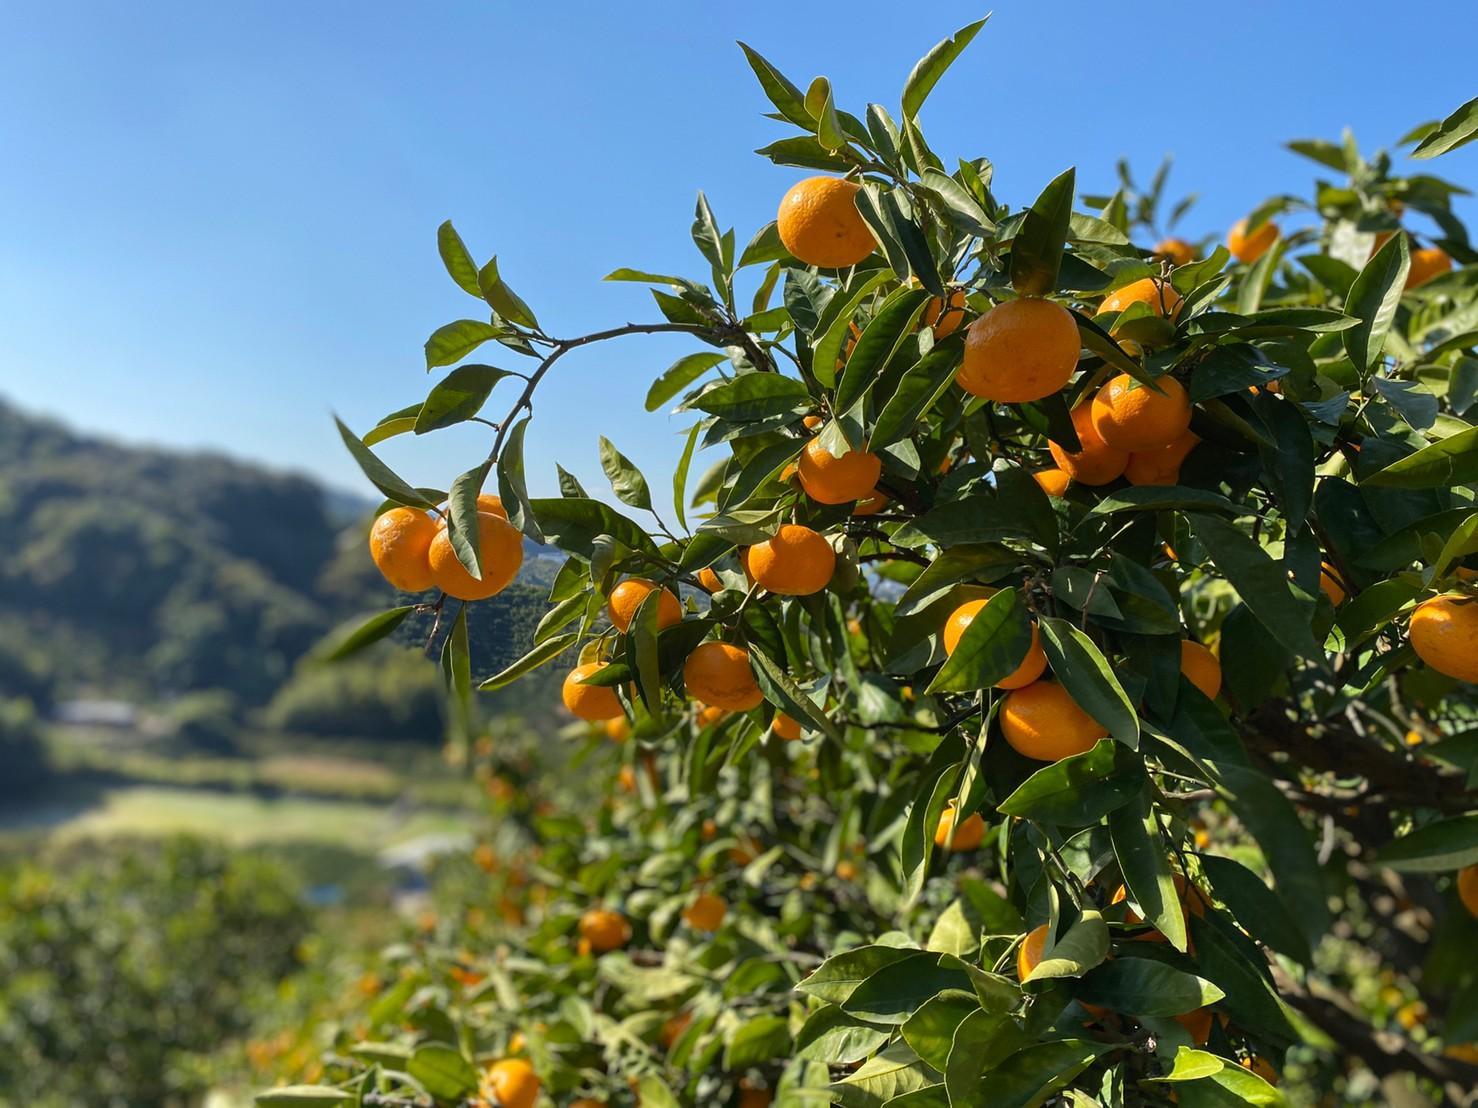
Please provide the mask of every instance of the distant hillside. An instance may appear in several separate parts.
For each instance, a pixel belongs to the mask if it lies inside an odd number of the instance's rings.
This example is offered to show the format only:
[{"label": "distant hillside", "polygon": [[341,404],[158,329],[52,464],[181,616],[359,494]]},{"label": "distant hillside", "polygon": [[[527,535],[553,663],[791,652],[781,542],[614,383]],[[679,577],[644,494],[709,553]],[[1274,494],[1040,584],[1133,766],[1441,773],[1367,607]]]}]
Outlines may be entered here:
[{"label": "distant hillside", "polygon": [[[219,456],[122,445],[76,432],[0,402],[0,533],[10,540],[0,567],[0,697],[27,696],[43,708],[51,698],[103,693],[146,702],[203,690],[224,690],[244,706],[265,705],[293,677],[295,664],[326,632],[345,619],[394,600],[370,563],[363,537],[370,502],[326,490],[311,480]],[[475,640],[487,645],[475,662],[480,670],[493,671],[523,650],[541,613],[553,565],[534,547],[523,578],[499,598],[474,609]]]}]

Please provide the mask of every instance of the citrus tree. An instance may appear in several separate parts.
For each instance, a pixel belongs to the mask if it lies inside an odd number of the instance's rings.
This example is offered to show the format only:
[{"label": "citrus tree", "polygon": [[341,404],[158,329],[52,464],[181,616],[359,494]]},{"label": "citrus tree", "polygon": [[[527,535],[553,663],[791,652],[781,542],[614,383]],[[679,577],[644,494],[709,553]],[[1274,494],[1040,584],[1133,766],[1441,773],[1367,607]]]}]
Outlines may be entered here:
[{"label": "citrus tree", "polygon": [[[1361,153],[1352,138],[1291,144],[1321,167],[1313,195],[1256,202],[1221,243],[1161,237],[1186,209],[1163,200],[1165,181],[1081,197],[1070,169],[1016,209],[998,198],[988,159],[944,160],[922,134],[920,107],[982,23],[938,44],[909,75],[899,110],[842,111],[823,77],[802,90],[747,46],[744,53],[786,134],[759,153],[803,172],[743,250],[700,194],[692,227],[702,279],[619,268],[608,279],[650,285],[655,317],[565,338],[443,224],[438,241],[449,275],[480,307],[426,341],[428,368],[452,367],[423,399],[344,441],[386,498],[369,538],[375,564],[411,598],[344,637],[339,654],[389,634],[414,610],[435,611],[454,739],[486,781],[498,820],[435,917],[388,957],[377,998],[333,1040],[324,1084],[264,1093],[263,1103],[707,1106],[838,1103],[852,1108],[1034,1105],[1460,1103],[1478,1083],[1478,813],[1473,682],[1478,681],[1478,423],[1478,255],[1449,204],[1457,186]],[[559,498],[529,497],[522,454],[538,385],[581,347],[657,332],[690,336],[694,348],[654,380],[646,404],[692,415],[670,505],[609,439],[598,447],[619,510],[561,470]],[[466,613],[518,574],[525,536],[567,553],[527,656],[477,684]],[[573,741],[561,752],[484,740],[475,696],[559,664]],[[377,441],[473,420],[487,424],[491,452],[444,490],[410,487],[371,452]],[[1429,159],[1478,134],[1476,101],[1402,139]],[[495,390],[512,392],[506,415],[480,415]],[[500,366],[466,361],[477,349],[499,349]]]}]

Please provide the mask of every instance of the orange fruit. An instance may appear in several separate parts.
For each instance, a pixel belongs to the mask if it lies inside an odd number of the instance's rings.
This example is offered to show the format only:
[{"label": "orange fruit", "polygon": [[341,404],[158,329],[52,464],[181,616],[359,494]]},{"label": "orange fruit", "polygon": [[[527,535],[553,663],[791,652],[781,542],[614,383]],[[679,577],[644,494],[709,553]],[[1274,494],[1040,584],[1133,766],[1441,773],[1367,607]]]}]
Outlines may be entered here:
[{"label": "orange fruit", "polygon": [[1201,440],[1193,432],[1187,431],[1172,442],[1152,450],[1131,452],[1124,473],[1125,478],[1133,485],[1174,485],[1178,483],[1182,462]]},{"label": "orange fruit", "polygon": [[477,511],[500,516],[507,520],[507,512],[500,497],[494,494],[482,493],[477,496]]},{"label": "orange fruit", "polygon": [[1169,376],[1159,377],[1155,383],[1160,390],[1141,384],[1127,374],[1119,374],[1105,383],[1094,397],[1091,407],[1091,418],[1095,429],[1106,445],[1127,451],[1147,451],[1170,445],[1187,432],[1191,418],[1191,406],[1188,394],[1180,382]]},{"label": "orange fruit", "polygon": [[1409,271],[1405,285],[1405,289],[1413,289],[1436,277],[1450,272],[1452,268],[1452,259],[1441,249],[1434,247],[1411,250]]},{"label": "orange fruit", "polygon": [[1321,590],[1336,608],[1347,598],[1347,592],[1337,571],[1329,562],[1325,561],[1321,563],[1321,572],[1319,586]]},{"label": "orange fruit", "polygon": [[936,342],[945,338],[954,333],[963,322],[966,308],[966,292],[962,289],[956,289],[949,292],[947,301],[940,297],[931,297],[926,306],[921,319],[922,326],[933,327],[933,336]]},{"label": "orange fruit", "polygon": [[788,251],[805,264],[825,268],[839,268],[856,265],[876,250],[876,242],[856,206],[855,198],[861,187],[850,181],[832,177],[818,176],[800,181],[790,188],[780,202],[777,218],[778,235]]},{"label": "orange fruit", "polygon": [[586,684],[584,679],[604,668],[601,663],[593,662],[578,666],[569,672],[562,685],[562,699],[567,709],[578,718],[592,722],[612,720],[619,716],[624,716],[623,708],[613,688]]},{"label": "orange fruit", "polygon": [[1249,235],[1247,231],[1247,220],[1243,219],[1236,222],[1228,232],[1227,246],[1232,255],[1240,261],[1249,264],[1257,261],[1278,240],[1280,233],[1278,226],[1271,221],[1265,221]]},{"label": "orange fruit", "polygon": [[1181,673],[1209,699],[1214,700],[1218,694],[1222,683],[1222,671],[1217,657],[1203,645],[1189,640],[1181,640]]},{"label": "orange fruit", "polygon": [[664,1022],[659,1032],[659,1040],[669,1051],[690,1025],[693,1017],[687,1012],[681,1012]]},{"label": "orange fruit", "polygon": [[698,713],[696,719],[697,724],[700,729],[717,724],[727,717],[730,713],[722,708],[704,705]]},{"label": "orange fruit", "polygon": [[1091,404],[1083,403],[1073,409],[1071,415],[1073,425],[1080,441],[1080,451],[1072,454],[1055,442],[1049,441],[1049,450],[1061,471],[1071,479],[1090,486],[1100,486],[1112,482],[1124,472],[1129,456],[1127,451],[1112,447],[1105,443],[1093,425]]},{"label": "orange fruit", "polygon": [[951,802],[942,812],[935,830],[934,841],[937,846],[951,852],[960,852],[971,851],[979,847],[986,833],[987,828],[984,820],[978,812],[972,813],[956,826],[956,810]]},{"label": "orange fruit", "polygon": [[856,880],[860,873],[858,865],[846,858],[837,863],[835,870],[835,876],[840,880],[849,882]]},{"label": "orange fruit", "polygon": [[738,1108],[768,1108],[772,1101],[772,1094],[768,1089],[750,1086],[742,1082],[738,1102]]},{"label": "orange fruit", "polygon": [[863,517],[875,515],[885,510],[891,501],[883,492],[874,489],[871,495],[864,499],[858,499],[851,514],[855,517]]},{"label": "orange fruit", "polygon": [[581,940],[588,945],[591,951],[598,954],[618,949],[625,946],[630,937],[630,927],[624,916],[619,912],[611,909],[593,908],[583,913],[578,922],[578,930]]},{"label": "orange fruit", "polygon": [[[619,632],[626,633],[639,608],[649,595],[660,587],[655,582],[641,578],[630,578],[619,583],[612,591],[608,600],[608,615],[613,626]],[[670,589],[663,588],[658,602],[657,625],[660,631],[681,622],[683,615],[682,606],[677,597]]]},{"label": "orange fruit", "polygon": [[625,743],[631,736],[631,726],[625,714],[606,720],[605,731],[609,740],[616,743]]},{"label": "orange fruit", "polygon": [[732,711],[748,711],[759,705],[763,699],[745,650],[727,643],[709,641],[698,645],[684,662],[683,677],[689,694],[709,705]]},{"label": "orange fruit", "polygon": [[432,587],[434,580],[429,561],[429,549],[439,527],[436,519],[420,509],[398,506],[382,514],[374,521],[369,536],[369,547],[372,559],[377,568],[391,585],[404,592],[420,592]]},{"label": "orange fruit", "polygon": [[712,893],[700,893],[682,912],[683,919],[694,930],[709,933],[717,932],[727,915],[727,904],[722,898]]},{"label": "orange fruit", "polygon": [[1206,1044],[1210,1037],[1213,1019],[1213,1014],[1210,1008],[1204,1007],[1192,1012],[1174,1016],[1174,1020],[1189,1032],[1195,1044],[1199,1046]]},{"label": "orange fruit", "polygon": [[1478,864],[1465,867],[1458,872],[1456,884],[1460,900],[1474,917],[1478,917]]},{"label": "orange fruit", "polygon": [[502,1108],[533,1108],[541,1092],[541,1084],[531,1065],[521,1058],[505,1058],[490,1065],[484,1073],[481,1082],[481,1094]]},{"label": "orange fruit", "polygon": [[1045,299],[1028,297],[1001,303],[976,319],[968,328],[962,362],[956,378],[961,387],[970,394],[1003,403],[1021,403],[1041,399],[1062,389],[1075,371],[1081,346],[1074,315],[1060,305]]},{"label": "orange fruit", "polygon": [[1048,941],[1049,925],[1044,923],[1027,934],[1017,952],[1017,968],[1019,981],[1024,981],[1041,962]]},{"label": "orange fruit", "polygon": [[1447,594],[1423,601],[1412,614],[1409,623],[1409,636],[1411,644],[1422,661],[1442,674],[1465,682],[1478,683],[1478,601],[1456,594]]},{"label": "orange fruit", "polygon": [[468,601],[487,599],[503,591],[515,578],[523,562],[523,535],[504,518],[493,513],[478,511],[478,538],[482,572],[481,579],[473,578],[456,558],[445,526],[439,526],[429,546],[429,559],[433,584],[449,596]]},{"label": "orange fruit", "polygon": [[710,567],[703,567],[696,575],[701,586],[708,592],[712,594],[723,590],[724,586],[716,571]]},{"label": "orange fruit", "polygon": [[1008,693],[1000,709],[1001,730],[1009,745],[1026,757],[1042,761],[1051,761],[1086,752],[1107,735],[1107,730],[1077,704],[1062,685],[1053,680],[1041,680]]},{"label": "orange fruit", "polygon": [[774,537],[750,547],[745,559],[750,573],[760,586],[780,595],[799,596],[811,595],[824,589],[832,578],[836,564],[836,553],[824,536],[805,526],[794,524],[782,525]]},{"label": "orange fruit", "polygon": [[[1173,873],[1172,878],[1177,895],[1184,909],[1199,918],[1204,918],[1206,907],[1205,896],[1180,873]],[[1144,920],[1133,908],[1126,906],[1124,922],[1133,925],[1143,924]],[[1111,898],[1111,904],[1125,903],[1128,899],[1128,891],[1126,886],[1120,885]],[[1141,941],[1166,942],[1165,936],[1155,929],[1142,937]]]},{"label": "orange fruit", "polygon": [[826,422],[822,416],[815,414],[809,414],[804,417],[802,421],[804,427],[809,430],[815,430],[821,427]]},{"label": "orange fruit", "polygon": [[[1037,680],[1046,669],[1047,660],[1040,644],[1040,637],[1037,625],[1033,620],[1031,627],[1031,641],[1027,652],[1019,666],[993,687],[1011,690],[1026,686]],[[988,602],[985,598],[967,602],[955,609],[947,621],[942,636],[947,655],[953,654],[965,632],[978,614]]]},{"label": "orange fruit", "polygon": [[795,741],[801,739],[802,729],[801,724],[788,715],[782,712],[777,712],[772,721],[771,730],[777,737],[785,741]]},{"label": "orange fruit", "polygon": [[1122,312],[1132,304],[1145,303],[1156,316],[1173,318],[1181,304],[1181,297],[1169,283],[1152,278],[1142,278],[1118,289],[1108,295],[1099,306],[1098,313]]},{"label": "orange fruit", "polygon": [[1156,257],[1167,259],[1177,266],[1189,265],[1194,259],[1194,249],[1192,245],[1184,240],[1174,237],[1170,237],[1160,241],[1154,248],[1154,253]]},{"label": "orange fruit", "polygon": [[881,458],[866,451],[848,450],[839,457],[833,455],[820,445],[819,438],[813,438],[798,457],[797,465],[799,478],[802,488],[810,498],[824,504],[839,504],[872,498],[882,470]]},{"label": "orange fruit", "polygon": [[1032,473],[1033,478],[1047,495],[1057,497],[1063,496],[1068,488],[1070,481],[1068,474],[1059,468],[1048,468]]},{"label": "orange fruit", "polygon": [[1269,1085],[1276,1086],[1279,1082],[1279,1076],[1275,1068],[1265,1059],[1257,1055],[1253,1055],[1241,1060],[1240,1065],[1262,1079]]}]

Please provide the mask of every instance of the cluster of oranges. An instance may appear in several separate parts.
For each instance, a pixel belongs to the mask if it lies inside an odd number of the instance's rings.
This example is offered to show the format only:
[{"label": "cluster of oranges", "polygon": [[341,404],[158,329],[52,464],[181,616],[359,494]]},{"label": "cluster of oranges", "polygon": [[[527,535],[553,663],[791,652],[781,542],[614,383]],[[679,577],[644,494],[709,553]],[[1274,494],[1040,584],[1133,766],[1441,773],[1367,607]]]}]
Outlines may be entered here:
[{"label": "cluster of oranges", "polygon": [[510,523],[499,496],[483,493],[477,497],[478,540],[482,577],[477,579],[459,562],[451,542],[446,515],[439,511],[434,515],[413,507],[396,507],[383,512],[374,522],[368,539],[372,561],[390,584],[404,592],[417,593],[435,588],[456,599],[471,601],[487,599],[503,591],[515,578],[523,562],[523,537]]}]

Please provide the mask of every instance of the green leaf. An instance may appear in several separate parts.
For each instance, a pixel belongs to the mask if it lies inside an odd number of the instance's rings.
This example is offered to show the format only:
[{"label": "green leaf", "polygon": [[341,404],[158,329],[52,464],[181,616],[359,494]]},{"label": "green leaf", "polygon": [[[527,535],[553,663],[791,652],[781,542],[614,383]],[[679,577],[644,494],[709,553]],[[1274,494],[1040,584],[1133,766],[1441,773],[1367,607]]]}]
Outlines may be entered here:
[{"label": "green leaf", "polygon": [[1312,597],[1291,591],[1285,567],[1270,557],[1255,540],[1231,524],[1217,517],[1196,513],[1187,513],[1187,518],[1197,539],[1204,545],[1217,569],[1234,587],[1242,600],[1274,638],[1296,654],[1323,663],[1324,654],[1310,629],[1315,606]]},{"label": "green leaf", "polygon": [[395,436],[413,431],[416,423],[417,417],[422,407],[422,403],[416,403],[384,417],[371,430],[361,437],[361,441],[368,447]]},{"label": "green leaf", "polygon": [[914,66],[905,83],[902,99],[902,109],[905,119],[913,119],[937,82],[969,44],[987,21],[988,16],[962,28],[949,38],[938,43]]},{"label": "green leaf", "polygon": [[594,499],[561,497],[552,499],[534,499],[529,503],[548,540],[566,551],[588,559],[593,556],[597,536],[608,535],[632,549],[655,555],[658,550],[643,528],[608,505]]},{"label": "green leaf", "polygon": [[662,1079],[658,1076],[649,1074],[641,1078],[638,1084],[638,1102],[645,1108],[681,1108],[681,1103]]},{"label": "green leaf", "polygon": [[819,731],[838,742],[842,741],[842,732],[826,712],[792,680],[783,667],[756,646],[751,644],[750,655],[757,680],[768,701],[810,729]]},{"label": "green leaf", "polygon": [[[549,639],[537,645],[521,658],[495,675],[484,680],[478,687],[483,691],[493,691],[504,687],[559,656],[578,642],[580,637],[579,632],[569,632]],[[584,598],[571,598],[580,602]]]},{"label": "green leaf", "polygon": [[856,208],[882,248],[895,275],[903,281],[913,274],[930,294],[942,296],[944,291],[927,239],[914,215],[911,201],[906,191],[900,188],[888,189],[868,182],[855,197]]},{"label": "green leaf", "polygon": [[1365,478],[1360,485],[1416,489],[1450,487],[1478,482],[1478,427],[1471,427],[1427,446],[1389,465]]},{"label": "green leaf", "polygon": [[788,1056],[791,1044],[788,1020],[783,1016],[765,1014],[757,1016],[742,1023],[729,1037],[725,1047],[723,1063],[726,1070],[738,1070]]},{"label": "green leaf", "polygon": [[1082,826],[1097,823],[1099,819],[1119,808],[1144,788],[1145,776],[1142,760],[1123,744],[1106,739],[1100,741],[1089,751],[1062,759],[1036,771],[1002,802],[996,809],[1004,815],[1069,826]]},{"label": "green leaf", "polygon": [[1005,1059],[1024,1047],[1029,1041],[1029,1034],[1006,1014],[978,1010],[969,1014],[956,1028],[944,1070],[950,1105],[994,1105],[994,1100],[983,1095],[993,1088],[984,1078]]},{"label": "green leaf", "polygon": [[406,1071],[436,1099],[454,1099],[477,1087],[478,1077],[476,1069],[457,1049],[445,1043],[429,1042],[416,1047]]},{"label": "green leaf", "polygon": [[832,91],[828,81],[817,115],[816,132],[817,140],[821,147],[830,152],[838,151],[848,143],[835,107]]},{"label": "green leaf", "polygon": [[1241,925],[1258,941],[1306,965],[1310,965],[1312,957],[1310,945],[1282,899],[1270,889],[1259,876],[1233,859],[1203,853],[1200,860],[1202,868],[1218,898],[1225,903]]},{"label": "green leaf", "polygon": [[544,543],[544,536],[534,512],[526,490],[523,451],[524,436],[531,417],[526,417],[513,427],[508,434],[497,462],[497,470],[500,499],[511,523],[523,533],[536,542]]},{"label": "green leaf", "polygon": [[499,316],[526,327],[537,328],[537,320],[529,307],[501,278],[498,268],[495,255],[477,273],[478,288],[483,298]]},{"label": "green leaf", "polygon": [[463,241],[450,220],[441,224],[437,232],[438,250],[448,273],[462,290],[475,297],[480,296],[477,278],[477,269]]},{"label": "green leaf", "polygon": [[455,364],[485,342],[498,337],[506,333],[490,323],[477,320],[461,319],[445,325],[437,329],[425,343],[426,369]]},{"label": "green leaf", "polygon": [[1171,1071],[1162,1077],[1149,1079],[1160,1081],[1195,1081],[1221,1071],[1228,1064],[1225,1060],[1211,1053],[1182,1046],[1177,1051],[1172,1061]]},{"label": "green leaf", "polygon": [[927,294],[919,289],[905,288],[891,293],[866,326],[847,360],[837,387],[834,411],[847,412],[864,396],[908,336],[913,333],[914,326],[927,301]]},{"label": "green leaf", "polygon": [[930,168],[923,171],[916,188],[935,197],[948,218],[957,226],[974,236],[987,237],[995,233],[995,224],[989,217],[971,192],[952,177],[938,170]]},{"label": "green leaf", "polygon": [[1419,143],[1410,156],[1416,159],[1432,158],[1460,147],[1478,138],[1478,97],[1466,102],[1447,117]]},{"label": "green leaf", "polygon": [[618,499],[631,506],[648,511],[652,511],[652,501],[649,486],[639,469],[604,436],[600,436],[599,445],[601,465]]},{"label": "green leaf", "polygon": [[654,381],[646,396],[645,407],[648,412],[656,411],[711,368],[725,361],[725,356],[718,352],[706,351],[687,355],[676,362]]},{"label": "green leaf", "polygon": [[1140,791],[1136,802],[1128,804],[1109,814],[1108,827],[1116,859],[1131,898],[1138,906],[1140,916],[1159,930],[1177,950],[1184,952],[1187,948],[1186,926],[1181,904],[1168,861],[1168,856],[1148,790]]},{"label": "green leaf", "polygon": [[406,605],[378,613],[361,622],[357,621],[334,630],[312,654],[313,660],[325,663],[335,662],[350,656],[391,635],[415,609],[415,605]]},{"label": "green leaf", "polygon": [[810,1015],[795,1038],[795,1054],[797,1058],[834,1065],[851,1065],[871,1055],[891,1037],[891,1028],[875,1026],[856,1019],[846,1013],[839,1007],[827,1004],[819,1008]]},{"label": "green leaf", "polygon": [[367,479],[388,498],[398,504],[426,509],[435,508],[433,504],[401,478],[375,455],[342,421],[335,417],[335,422],[344,443]]},{"label": "green leaf", "polygon": [[799,380],[773,373],[746,373],[706,391],[693,402],[693,407],[732,422],[753,422],[804,412],[812,402],[804,384]]},{"label": "green leaf", "polygon": [[675,514],[679,526],[687,529],[686,510],[686,484],[691,463],[702,426],[701,422],[694,424],[688,433],[683,451],[673,477],[673,501]]},{"label": "green leaf", "polygon": [[1049,183],[1024,216],[1021,226],[1011,244],[1010,261],[1010,275],[1013,288],[1023,296],[1044,296],[1055,290],[1062,261],[1063,251],[1070,226],[1072,202],[1075,186],[1075,170],[1069,169]]},{"label": "green leaf", "polygon": [[1081,1039],[1060,1039],[1031,1045],[1017,1051],[991,1070],[985,1079],[973,1089],[968,1099],[957,1105],[951,1099],[951,1108],[1033,1108],[1046,1102],[1052,1094],[1063,1089],[1102,1055],[1116,1048],[1114,1044],[1093,1042]]},{"label": "green leaf", "polygon": [[842,1005],[861,984],[879,970],[895,962],[918,957],[924,953],[916,949],[876,945],[855,948],[829,958],[796,986],[796,990],[828,1003]]},{"label": "green leaf", "polygon": [[1478,863],[1478,810],[1427,824],[1393,841],[1376,853],[1373,862],[1403,872],[1438,872],[1455,870]]},{"label": "green leaf", "polygon": [[419,435],[465,421],[477,415],[487,400],[493,388],[508,372],[489,365],[468,364],[452,369],[441,382],[434,386],[419,409],[413,425],[414,434]]},{"label": "green leaf", "polygon": [[1137,747],[1139,735],[1138,714],[1107,660],[1097,647],[1082,631],[1061,618],[1045,617],[1039,622],[1042,645],[1053,673],[1078,705],[1101,725],[1117,740],[1132,748]]},{"label": "green leaf", "polygon": [[1244,1027],[1257,1028],[1263,1041],[1280,1046],[1286,1045],[1296,1037],[1286,1006],[1274,992],[1265,975],[1266,967],[1259,953],[1255,965],[1243,947],[1224,934],[1213,917],[1203,918],[1191,914],[1188,921],[1196,951],[1196,966],[1199,973],[1224,991],[1223,1005],[1234,1021]]},{"label": "green leaf", "polygon": [[979,1000],[973,992],[962,990],[945,990],[927,999],[899,1028],[903,1038],[922,1060],[940,1072],[945,1071],[954,1037],[961,1023],[974,1012],[982,1012]]},{"label": "green leaf", "polygon": [[1188,510],[1221,511],[1236,516],[1257,514],[1254,508],[1236,503],[1219,494],[1205,490],[1178,486],[1130,486],[1107,493],[1094,506],[1090,514],[1105,515],[1135,511],[1184,511]]},{"label": "green leaf", "polygon": [[1031,621],[1026,606],[1015,589],[1002,589],[989,599],[984,607],[974,616],[953,653],[936,674],[927,690],[930,695],[941,692],[970,692],[991,687],[1011,674],[1021,665],[1031,646]]},{"label": "green leaf", "polygon": [[921,953],[916,957],[891,963],[879,969],[858,986],[842,1005],[845,1011],[857,1018],[878,1024],[901,1025],[929,999],[946,990],[971,991],[969,975],[937,954]]},{"label": "green leaf", "polygon": [[760,82],[762,88],[771,102],[786,119],[808,131],[813,128],[813,120],[806,110],[802,92],[760,54],[741,41],[739,45]]},{"label": "green leaf", "polygon": [[475,580],[481,580],[480,525],[477,499],[491,467],[491,462],[486,462],[459,476],[454,482],[449,492],[447,525],[448,539],[459,562]]},{"label": "green leaf", "polygon": [[909,436],[917,423],[949,390],[958,368],[962,339],[958,341],[951,337],[933,348],[905,372],[896,389],[879,414],[868,447],[876,452]]},{"label": "green leaf", "polygon": [[1224,991],[1213,983],[1155,960],[1125,956],[1117,958],[1097,968],[1083,978],[1075,993],[1083,1000],[1121,1012],[1143,1016],[1170,1016],[1183,1014],[1219,1001],[1225,996]]},{"label": "green leaf", "polygon": [[282,1087],[254,1095],[254,1103],[265,1108],[327,1108],[353,1099],[353,1094],[341,1089],[320,1085],[294,1085]]},{"label": "green leaf", "polygon": [[1394,320],[1410,267],[1409,241],[1405,233],[1398,233],[1385,243],[1369,260],[1356,279],[1346,299],[1345,312],[1361,321],[1342,333],[1344,345],[1351,360],[1363,375],[1379,362],[1386,338]]},{"label": "green leaf", "polygon": [[1100,913],[1092,909],[1084,911],[1079,919],[1058,942],[1047,947],[1043,958],[1022,983],[1049,979],[1078,977],[1104,962],[1108,955],[1110,940],[1108,927]]},{"label": "green leaf", "polygon": [[935,1083],[935,1075],[916,1056],[906,1043],[896,1042],[869,1060],[853,1074],[827,1088],[831,1099],[845,1108],[878,1108],[901,1098],[907,1094],[921,1091]]}]

